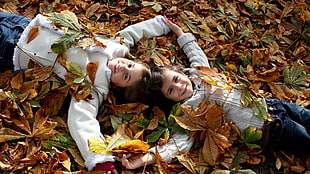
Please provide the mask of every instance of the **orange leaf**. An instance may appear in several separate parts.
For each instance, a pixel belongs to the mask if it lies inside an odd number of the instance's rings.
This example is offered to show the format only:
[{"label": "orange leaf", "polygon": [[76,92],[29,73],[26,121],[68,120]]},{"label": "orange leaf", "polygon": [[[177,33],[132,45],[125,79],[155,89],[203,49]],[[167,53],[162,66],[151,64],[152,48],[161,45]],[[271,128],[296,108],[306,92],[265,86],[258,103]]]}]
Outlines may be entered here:
[{"label": "orange leaf", "polygon": [[140,140],[132,140],[122,144],[116,148],[114,149],[117,150],[126,150],[127,152],[134,153],[138,153],[136,152],[141,153],[143,152],[146,153],[150,146],[146,143]]},{"label": "orange leaf", "polygon": [[93,85],[95,81],[96,75],[98,68],[98,62],[91,62],[87,64],[87,66],[86,70],[89,77]]},{"label": "orange leaf", "polygon": [[27,43],[31,42],[31,41],[37,37],[39,33],[39,27],[37,26],[33,26],[30,31],[28,35],[28,38]]}]

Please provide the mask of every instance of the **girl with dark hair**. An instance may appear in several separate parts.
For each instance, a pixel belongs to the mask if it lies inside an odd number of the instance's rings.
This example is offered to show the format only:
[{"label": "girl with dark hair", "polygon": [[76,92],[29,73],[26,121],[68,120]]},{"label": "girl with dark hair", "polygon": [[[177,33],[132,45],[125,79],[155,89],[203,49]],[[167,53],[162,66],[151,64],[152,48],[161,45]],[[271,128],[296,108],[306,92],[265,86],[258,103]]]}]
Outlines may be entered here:
[{"label": "girl with dark hair", "polygon": [[[222,106],[227,122],[232,122],[242,131],[249,127],[255,127],[264,131],[264,135],[268,135],[268,145],[298,154],[310,154],[310,110],[278,99],[262,98],[262,102],[266,109],[266,113],[270,115],[273,121],[261,120],[253,113],[253,108],[249,107],[244,108],[241,103],[241,92],[237,89],[226,89],[203,82],[200,78],[202,75],[193,67],[201,66],[210,67],[207,57],[195,41],[195,37],[189,33],[183,33],[182,29],[168,19],[164,19],[165,23],[178,37],[177,41],[189,60],[191,68],[184,69],[183,72],[167,67],[154,67],[152,71],[152,84],[153,92],[157,95],[162,95],[167,99],[175,103],[179,102],[183,105],[188,105],[195,109],[206,99],[211,103],[216,103]],[[162,146],[158,146],[158,151],[161,156],[166,162],[170,162],[172,157],[178,155],[178,151],[187,151],[193,146],[193,139],[188,139],[188,135],[184,134],[176,133],[171,135],[168,143]],[[155,149],[151,149],[151,153],[137,159],[130,159],[130,155],[125,155],[116,158],[128,169],[134,169],[149,164],[155,163]]]},{"label": "girl with dark hair", "polygon": [[[82,155],[85,160],[85,164],[89,171],[93,170],[99,163],[98,169],[107,170],[113,170],[113,164],[102,165],[103,162],[114,161],[113,156],[105,154],[96,154],[90,151],[88,145],[88,139],[91,138],[103,139],[98,120],[96,118],[99,107],[106,98],[110,88],[111,83],[115,86],[132,88],[139,87],[148,81],[150,77],[150,71],[148,67],[125,58],[123,58],[128,51],[133,46],[145,35],[149,38],[155,36],[159,36],[168,33],[169,29],[162,21],[163,16],[156,16],[155,18],[139,23],[130,26],[119,32],[120,37],[110,38],[95,37],[100,42],[106,45],[106,48],[95,45],[84,49],[74,45],[66,50],[67,62],[73,62],[80,66],[81,70],[86,74],[86,68],[88,63],[93,62],[98,62],[98,68],[96,77],[94,83],[94,87],[98,90],[92,90],[91,94],[93,99],[88,101],[82,100],[78,101],[72,97],[68,114],[68,124],[71,135],[75,141]],[[22,70],[27,69],[29,60],[35,58],[35,62],[45,66],[54,66],[53,72],[64,79],[67,72],[65,68],[57,60],[58,54],[51,52],[51,46],[54,41],[64,35],[65,31],[61,30],[56,30],[51,20],[46,16],[39,14],[32,20],[25,17],[7,13],[0,12],[0,56],[1,70],[8,69]],[[35,26],[38,30],[38,35],[32,40],[28,41],[28,36]]]}]

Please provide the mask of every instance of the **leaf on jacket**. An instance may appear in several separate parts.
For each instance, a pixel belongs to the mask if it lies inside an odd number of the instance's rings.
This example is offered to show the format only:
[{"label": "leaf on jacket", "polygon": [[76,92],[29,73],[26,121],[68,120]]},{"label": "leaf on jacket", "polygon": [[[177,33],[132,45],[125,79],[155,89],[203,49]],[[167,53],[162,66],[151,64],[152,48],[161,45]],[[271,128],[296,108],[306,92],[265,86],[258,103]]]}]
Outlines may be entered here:
[{"label": "leaf on jacket", "polygon": [[39,32],[39,27],[37,26],[33,26],[30,30],[28,36],[27,44],[33,40],[38,36]]},{"label": "leaf on jacket", "polygon": [[87,74],[89,77],[93,85],[95,82],[96,75],[98,68],[98,62],[91,62],[89,63],[88,63],[86,68]]},{"label": "leaf on jacket", "polygon": [[67,32],[67,33],[63,35],[53,42],[51,46],[51,50],[55,53],[57,54],[64,53],[68,50],[67,49],[71,48],[72,46],[79,37],[80,37],[81,33],[75,32]]},{"label": "leaf on jacket", "polygon": [[80,25],[76,16],[74,13],[67,10],[65,10],[60,13],[56,13],[56,12],[48,14],[49,19],[57,26],[60,28],[62,27],[66,27],[72,30],[79,31],[80,31]]},{"label": "leaf on jacket", "polygon": [[221,87],[221,88],[229,90],[232,89],[231,83],[233,82],[231,80],[227,78],[227,76],[219,71],[218,69],[206,67],[204,66],[195,66],[197,67],[193,67],[202,75],[201,79],[205,82],[214,86]]}]

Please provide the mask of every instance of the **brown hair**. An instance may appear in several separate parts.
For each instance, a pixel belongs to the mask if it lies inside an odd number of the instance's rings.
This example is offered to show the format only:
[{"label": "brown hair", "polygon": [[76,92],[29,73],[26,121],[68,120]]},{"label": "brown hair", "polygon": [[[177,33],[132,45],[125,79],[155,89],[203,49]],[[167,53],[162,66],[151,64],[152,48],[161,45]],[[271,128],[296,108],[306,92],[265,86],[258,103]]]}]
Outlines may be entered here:
[{"label": "brown hair", "polygon": [[117,103],[136,102],[147,103],[147,101],[149,97],[149,93],[150,91],[148,87],[150,81],[151,75],[151,73],[149,65],[145,63],[138,61],[135,62],[142,64],[144,67],[142,70],[142,75],[141,79],[136,82],[131,86],[125,87],[113,87],[112,90],[113,94],[116,98],[117,99]]}]

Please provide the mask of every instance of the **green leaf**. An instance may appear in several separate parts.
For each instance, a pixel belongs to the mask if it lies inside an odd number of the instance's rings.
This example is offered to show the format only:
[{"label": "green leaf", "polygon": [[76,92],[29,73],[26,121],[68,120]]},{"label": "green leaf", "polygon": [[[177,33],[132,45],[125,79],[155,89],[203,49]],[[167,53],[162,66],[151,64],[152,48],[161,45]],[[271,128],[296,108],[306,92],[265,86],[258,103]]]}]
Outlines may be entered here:
[{"label": "green leaf", "polygon": [[136,123],[140,126],[145,127],[145,128],[149,125],[150,121],[146,119],[138,119],[140,120],[136,120]]},{"label": "green leaf", "polygon": [[142,1],[142,5],[145,6],[152,6],[156,4],[156,2],[154,2]]},{"label": "green leaf", "polygon": [[123,119],[119,117],[113,116],[111,118],[111,123],[114,130],[116,130],[119,125],[123,123]]},{"label": "green leaf", "polygon": [[73,24],[69,26],[72,26],[73,25],[73,27],[71,29],[78,31],[80,31],[81,26],[80,25],[78,21],[78,19],[76,15],[72,12],[67,10],[63,11],[61,13],[67,20],[68,22],[69,20],[70,24]]},{"label": "green leaf", "polygon": [[153,9],[157,12],[158,12],[162,10],[162,6],[158,3],[156,3],[153,7],[152,5],[152,9]]},{"label": "green leaf", "polygon": [[183,128],[177,124],[174,125],[170,127],[169,128],[174,131],[178,132],[182,134],[189,134],[190,131],[187,130]]},{"label": "green leaf", "polygon": [[168,124],[165,116],[163,116],[159,118],[158,122],[165,127],[168,127]]},{"label": "green leaf", "polygon": [[161,127],[159,126],[157,131],[154,131],[150,134],[146,136],[146,140],[149,142],[155,142],[160,138],[162,134],[166,132],[168,129],[163,127]]},{"label": "green leaf", "polygon": [[250,33],[252,33],[252,31],[248,29],[244,30],[239,38],[240,39],[246,36],[249,36]]},{"label": "green leaf", "polygon": [[218,31],[223,33],[223,35],[224,33],[226,37],[229,38],[230,38],[230,37],[227,32],[225,27],[221,26],[223,25],[218,25],[217,27]]},{"label": "green leaf", "polygon": [[75,42],[76,38],[77,40],[81,34],[80,32],[67,32],[67,33],[60,37],[56,40],[55,40],[51,46],[51,50],[55,53],[59,54],[61,53],[65,53],[67,49],[71,47]]},{"label": "green leaf", "polygon": [[245,154],[243,153],[245,152],[239,151],[235,158],[234,158],[232,163],[230,167],[230,169],[234,168],[240,165],[240,164],[245,162],[247,158],[248,159],[249,157]]},{"label": "green leaf", "polygon": [[233,170],[229,173],[232,174],[256,174],[253,170],[249,169],[244,169],[242,170]]},{"label": "green leaf", "polygon": [[261,139],[262,137],[262,132],[261,130],[257,130],[256,127],[249,127],[245,129],[242,133],[241,141],[240,139],[239,142],[242,143],[247,143],[257,141]]},{"label": "green leaf", "polygon": [[28,137],[26,135],[21,133],[9,128],[4,128],[4,127],[0,129],[0,142],[3,142],[15,140],[23,138],[24,138]]},{"label": "green leaf", "polygon": [[38,102],[33,100],[29,100],[28,102],[31,106],[32,107],[41,107],[41,106]]},{"label": "green leaf", "polygon": [[117,113],[116,115],[126,120],[127,121],[131,120],[132,119],[134,114],[127,114]]},{"label": "green leaf", "polygon": [[67,60],[66,65],[66,69],[67,67],[68,71],[72,72],[72,73],[80,76],[84,76],[84,75],[79,65],[75,64],[77,63],[69,62]]},{"label": "green leaf", "polygon": [[261,40],[266,43],[270,43],[275,41],[276,39],[276,38],[273,34],[269,33],[265,33],[267,34],[264,34]]},{"label": "green leaf", "polygon": [[261,148],[261,146],[257,144],[247,143],[245,143],[248,148],[251,149],[257,148]]},{"label": "green leaf", "polygon": [[265,121],[267,118],[267,113],[266,108],[262,103],[262,102],[253,96],[254,104],[254,106],[252,108],[254,113],[257,117],[259,119],[263,121]]},{"label": "green leaf", "polygon": [[50,20],[56,24],[57,25],[59,25],[63,27],[66,27],[75,31],[80,31],[80,25],[78,23],[77,18],[74,13],[68,11],[64,11],[63,14],[59,13],[52,13],[48,14]]},{"label": "green leaf", "polygon": [[173,105],[171,111],[170,110],[170,115],[179,116],[183,115],[182,114],[181,108],[181,104],[180,103],[176,103],[178,104]]}]

